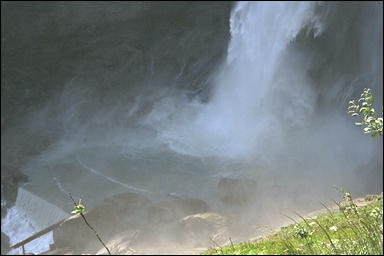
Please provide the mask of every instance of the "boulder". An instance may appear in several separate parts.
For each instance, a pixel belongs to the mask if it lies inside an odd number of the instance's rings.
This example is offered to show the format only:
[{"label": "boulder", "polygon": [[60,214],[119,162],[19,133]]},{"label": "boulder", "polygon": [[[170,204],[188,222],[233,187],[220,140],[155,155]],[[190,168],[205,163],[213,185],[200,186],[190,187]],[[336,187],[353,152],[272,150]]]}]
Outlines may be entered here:
[{"label": "boulder", "polygon": [[149,222],[160,224],[158,223],[165,223],[174,222],[186,216],[198,213],[202,213],[207,212],[209,208],[206,202],[202,200],[198,199],[189,199],[173,198],[161,202],[151,206],[147,208],[147,214]]},{"label": "boulder", "polygon": [[[86,217],[93,221],[98,225],[102,226],[108,222],[108,226],[115,224],[117,224],[117,228],[121,228],[124,226],[129,225],[130,228],[132,224],[132,217],[133,218],[137,216],[142,216],[142,212],[150,205],[153,203],[147,198],[141,194],[133,193],[127,192],[129,193],[125,193],[114,195],[105,199],[104,199],[103,203],[89,211]],[[109,221],[104,221],[107,219]]]},{"label": "boulder", "polygon": [[[87,220],[98,233],[103,241],[116,253],[132,253],[132,248],[136,249],[147,246],[149,241],[151,245],[173,242],[178,244],[183,242],[189,235],[185,225],[181,224],[180,220],[185,217],[199,213],[202,214],[209,209],[207,203],[202,200],[196,199],[171,198],[154,204],[143,195],[132,193],[125,193],[112,196],[107,198],[98,206],[86,212],[85,216]],[[70,247],[76,254],[87,253],[103,253],[105,250],[97,239],[95,235],[86,225],[81,217],[77,217],[69,220],[60,227],[54,231],[55,246],[51,249],[60,249],[66,247]]]},{"label": "boulder", "polygon": [[[130,192],[116,195],[107,198],[98,206],[85,213],[85,216],[90,225],[94,228],[104,242],[108,242],[112,235],[127,229],[128,228],[134,228],[140,224],[136,221],[142,216],[142,212],[151,204],[151,201],[142,195]],[[69,247],[76,253],[90,252],[101,249],[102,246],[91,229],[87,226],[82,218],[80,217],[71,219],[58,228],[54,230],[53,234],[55,243],[55,248]]]}]

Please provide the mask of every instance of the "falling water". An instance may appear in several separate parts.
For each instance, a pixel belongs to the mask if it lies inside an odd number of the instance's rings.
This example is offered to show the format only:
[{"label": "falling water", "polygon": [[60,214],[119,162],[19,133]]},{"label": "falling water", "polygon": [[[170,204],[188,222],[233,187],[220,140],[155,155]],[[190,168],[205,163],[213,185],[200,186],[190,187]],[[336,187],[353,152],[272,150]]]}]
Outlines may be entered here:
[{"label": "falling water", "polygon": [[[304,29],[313,32],[315,37],[322,32],[321,24],[317,22],[314,10],[316,4],[309,2],[277,2],[273,4],[260,2],[256,3],[242,2],[236,5],[232,11],[230,22],[231,39],[228,50],[228,55],[221,74],[218,79],[216,89],[212,100],[205,110],[199,116],[197,121],[210,136],[218,136],[217,141],[220,141],[219,152],[226,155],[235,156],[253,155],[261,146],[263,137],[268,134],[269,139],[273,139],[272,143],[277,143],[284,138],[280,127],[288,124],[292,126],[296,119],[303,119],[303,114],[312,110],[313,96],[310,89],[302,84],[277,84],[279,77],[284,80],[283,74],[279,74],[282,54],[296,37],[298,33]],[[283,91],[285,98],[293,99],[294,105],[279,106],[283,99],[275,95],[270,95],[274,91]],[[283,116],[277,116],[270,112],[275,106],[283,108],[290,108],[291,112]],[[298,108],[304,112],[299,114]],[[300,77],[300,70],[296,76]]]}]

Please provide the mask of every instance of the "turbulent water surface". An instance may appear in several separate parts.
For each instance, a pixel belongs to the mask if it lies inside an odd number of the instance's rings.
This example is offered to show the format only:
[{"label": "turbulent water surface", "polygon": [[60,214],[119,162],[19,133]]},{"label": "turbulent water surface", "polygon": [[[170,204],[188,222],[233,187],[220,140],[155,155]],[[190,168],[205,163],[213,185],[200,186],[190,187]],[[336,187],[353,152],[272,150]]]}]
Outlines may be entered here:
[{"label": "turbulent water surface", "polygon": [[[267,224],[273,221],[274,213],[294,208],[304,210],[318,203],[312,198],[328,198],[335,194],[333,185],[343,186],[349,191],[359,194],[379,192],[382,188],[382,141],[363,136],[346,112],[348,100],[356,98],[364,87],[372,88],[377,100],[377,110],[382,105],[383,81],[383,7],[381,2],[241,2],[237,3],[221,2],[188,3],[180,2],[69,2],[2,2],[2,30],[1,143],[2,173],[10,169],[18,169],[28,177],[13,207],[2,221],[2,231],[11,236],[11,244],[20,241],[21,237],[14,234],[15,230],[28,235],[67,216],[72,207],[65,193],[70,192],[86,201],[89,207],[95,206],[105,197],[125,191],[137,192],[154,199],[174,195],[205,200],[213,209],[223,207],[216,195],[217,185],[221,177],[253,179],[257,182],[257,188],[253,193],[258,202],[244,213],[244,219],[263,219]],[[51,241],[49,237],[34,248],[35,252],[43,251]],[[39,210],[50,209],[50,218],[39,221]],[[20,220],[29,222],[22,231]],[[2,202],[11,200],[2,194]]]}]

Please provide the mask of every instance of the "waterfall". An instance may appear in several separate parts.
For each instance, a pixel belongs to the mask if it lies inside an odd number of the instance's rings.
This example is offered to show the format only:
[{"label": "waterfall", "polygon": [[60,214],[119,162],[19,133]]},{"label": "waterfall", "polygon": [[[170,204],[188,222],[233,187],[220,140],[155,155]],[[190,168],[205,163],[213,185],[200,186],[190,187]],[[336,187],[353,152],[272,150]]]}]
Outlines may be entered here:
[{"label": "waterfall", "polygon": [[[315,31],[315,36],[322,32],[320,24],[315,22],[314,8],[315,4],[310,2],[297,2],[293,3],[287,2],[278,3],[258,2],[239,2],[232,12],[230,20],[231,41],[228,50],[228,56],[212,102],[208,109],[209,118],[213,117],[213,125],[208,127],[212,133],[222,135],[222,140],[226,141],[225,146],[226,150],[230,149],[235,154],[244,154],[254,151],[258,142],[260,142],[260,137],[267,133],[276,135],[280,133],[278,120],[270,111],[273,106],[277,104],[280,99],[270,93],[277,87],[278,77],[284,75],[278,73],[281,62],[281,54],[302,29],[306,27]],[[310,108],[311,92],[298,84],[282,84],[279,86],[289,86],[289,90],[282,88],[276,88],[290,94],[284,97],[300,99],[296,103],[306,109]],[[206,122],[205,112],[202,117],[204,122]],[[295,94],[301,89],[300,95]],[[279,136],[275,141],[281,140]]]},{"label": "waterfall", "polygon": [[[330,136],[329,129],[335,129],[341,146],[355,141],[353,127],[345,112],[347,101],[366,87],[371,87],[380,95],[382,88],[382,71],[378,71],[382,63],[371,55],[373,51],[368,50],[367,45],[373,46],[378,52],[382,52],[382,33],[377,30],[382,24],[382,14],[374,4],[349,5],[341,3],[307,2],[239,2],[233,7],[230,17],[230,41],[227,52],[227,57],[215,81],[210,102],[203,106],[189,106],[177,109],[179,118],[182,122],[169,124],[167,129],[160,128],[161,136],[176,152],[200,156],[215,156],[235,158],[263,159],[268,162],[276,161],[270,158],[292,151],[292,146],[308,146],[311,150],[315,150],[315,142],[319,148],[326,147],[325,139],[321,136]],[[312,131],[316,129],[323,135],[308,139]],[[188,120],[185,116],[190,116],[191,108],[198,113]],[[293,154],[295,158],[300,158],[302,148]],[[364,27],[369,27],[372,33],[363,32]],[[355,17],[358,21],[350,23]],[[302,137],[308,138],[301,143]],[[328,123],[329,127],[320,127]],[[366,13],[373,13],[371,17]]]},{"label": "waterfall", "polygon": [[[261,149],[266,133],[269,137],[269,144],[278,144],[283,136],[281,128],[289,122],[292,126],[298,113],[298,122],[312,111],[313,93],[306,83],[304,76],[297,70],[294,81],[286,81],[290,79],[284,74],[279,74],[282,62],[282,55],[290,44],[303,29],[317,37],[322,31],[322,25],[315,13],[318,3],[308,2],[239,2],[234,6],[230,18],[230,32],[231,36],[226,59],[216,80],[211,100],[208,104],[198,109],[196,118],[185,125],[173,126],[162,133],[162,138],[166,139],[174,150],[185,153],[188,149],[190,154],[203,156],[210,155],[216,155],[230,157],[254,156],[256,151]],[[284,99],[292,100],[290,105],[283,106]],[[274,109],[279,108],[282,113],[273,113]],[[186,111],[180,110],[181,114],[185,116]]]}]

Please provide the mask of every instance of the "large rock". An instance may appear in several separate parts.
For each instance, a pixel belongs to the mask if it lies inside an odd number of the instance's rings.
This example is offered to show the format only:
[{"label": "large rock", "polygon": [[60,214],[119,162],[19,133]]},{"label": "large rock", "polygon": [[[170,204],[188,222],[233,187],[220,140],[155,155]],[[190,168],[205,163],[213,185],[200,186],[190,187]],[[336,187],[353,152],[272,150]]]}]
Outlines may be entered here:
[{"label": "large rock", "polygon": [[192,214],[207,212],[209,208],[205,201],[197,199],[185,198],[172,198],[160,202],[148,207],[144,219],[147,220],[147,225],[143,225],[143,243],[139,243],[135,244],[135,248],[144,248],[148,247],[148,243],[152,246],[158,247],[169,246],[170,244],[177,245],[183,245],[191,238],[185,226],[180,223],[180,220],[185,217]]},{"label": "large rock", "polygon": [[142,216],[141,214],[149,205],[153,204],[150,200],[144,196],[136,193],[131,193],[127,192],[129,193],[124,193],[115,195],[111,197],[105,199],[102,204],[97,207],[93,209],[88,213],[87,217],[101,225],[105,224],[107,219],[110,226],[112,222],[115,223],[120,227],[125,224],[132,224],[132,218],[138,215]]},{"label": "large rock", "polygon": [[[86,213],[85,216],[90,225],[94,228],[104,242],[109,241],[112,235],[113,235],[129,228],[131,229],[141,225],[138,221],[143,214],[143,212],[151,203],[151,201],[142,195],[134,193],[123,193],[105,199],[103,203]],[[102,246],[94,234],[85,223],[81,217],[69,220],[60,227],[53,231],[55,244],[52,249],[57,248],[69,247],[76,253],[88,252],[86,253],[95,252],[103,247]]]},{"label": "large rock", "polygon": [[198,199],[188,199],[175,198],[166,200],[151,206],[147,210],[148,222],[158,224],[165,223],[169,223],[182,218],[186,216],[198,213],[202,213],[207,212],[209,208],[206,202],[202,200]]},{"label": "large rock", "polygon": [[244,204],[251,201],[255,198],[257,185],[256,181],[247,179],[223,178],[221,178],[218,184],[218,192],[220,200],[227,204],[243,205]]},{"label": "large rock", "polygon": [[[171,242],[179,244],[183,242],[188,236],[186,227],[179,220],[189,215],[207,212],[209,208],[207,204],[202,200],[196,199],[171,198],[154,204],[143,195],[132,193],[124,193],[107,198],[98,206],[86,213],[85,216],[88,221],[99,234],[103,241],[110,246],[115,253],[129,253],[132,248],[144,248],[149,244],[159,246],[162,244]],[[93,233],[86,225],[81,217],[70,220],[54,231],[54,237],[55,243],[51,250],[60,249],[64,247],[70,247],[76,253],[102,253],[104,249]]]}]

